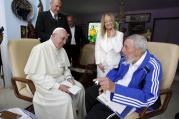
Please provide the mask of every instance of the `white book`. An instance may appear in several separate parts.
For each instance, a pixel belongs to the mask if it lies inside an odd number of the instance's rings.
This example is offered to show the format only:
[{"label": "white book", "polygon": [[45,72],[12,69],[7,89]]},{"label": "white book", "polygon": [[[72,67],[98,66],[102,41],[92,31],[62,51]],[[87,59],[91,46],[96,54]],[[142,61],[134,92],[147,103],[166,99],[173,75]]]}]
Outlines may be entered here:
[{"label": "white book", "polygon": [[122,105],[118,103],[114,102],[110,100],[110,93],[111,92],[107,91],[105,92],[104,92],[97,97],[98,102],[99,101],[108,107],[114,112],[118,114],[121,114],[126,107],[125,105]]},{"label": "white book", "polygon": [[61,84],[65,85],[69,87],[71,87],[67,90],[74,95],[76,95],[81,89],[81,87],[76,86],[78,85],[73,85],[73,84],[66,80],[64,80]]}]

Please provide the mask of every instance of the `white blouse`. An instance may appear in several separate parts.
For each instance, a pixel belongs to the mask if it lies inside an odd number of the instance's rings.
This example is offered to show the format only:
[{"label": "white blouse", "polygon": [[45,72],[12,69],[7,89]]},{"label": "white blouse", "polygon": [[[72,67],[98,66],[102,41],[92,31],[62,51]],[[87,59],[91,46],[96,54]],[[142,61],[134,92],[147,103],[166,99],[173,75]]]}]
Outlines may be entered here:
[{"label": "white blouse", "polygon": [[108,38],[106,33],[103,39],[100,34],[97,38],[95,46],[95,54],[96,64],[100,64],[100,62],[103,66],[108,67],[117,67],[119,63],[121,57],[120,56],[120,52],[122,48],[123,44],[123,33],[118,31],[116,31],[116,35],[113,37]]}]

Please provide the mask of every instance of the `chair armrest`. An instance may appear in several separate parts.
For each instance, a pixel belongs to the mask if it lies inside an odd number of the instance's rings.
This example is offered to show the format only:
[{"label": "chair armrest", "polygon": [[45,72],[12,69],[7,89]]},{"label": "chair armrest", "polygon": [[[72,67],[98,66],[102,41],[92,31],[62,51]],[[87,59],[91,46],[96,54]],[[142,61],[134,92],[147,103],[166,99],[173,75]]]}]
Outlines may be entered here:
[{"label": "chair armrest", "polygon": [[160,92],[160,97],[162,95],[166,95],[165,99],[161,107],[161,111],[164,112],[166,109],[172,96],[172,90],[170,89],[162,89]]},{"label": "chair armrest", "polygon": [[72,67],[69,69],[73,72],[80,73],[85,73],[85,69],[76,67]]},{"label": "chair armrest", "polygon": [[77,65],[70,68],[78,68],[85,69],[86,67],[86,65],[78,65],[80,64]]},{"label": "chair armrest", "polygon": [[160,108],[156,110],[149,112],[151,111],[148,112],[149,107],[145,107],[141,109],[143,110],[139,113],[141,119],[144,119],[152,117],[164,112],[166,109],[168,105],[172,95],[172,93],[171,89],[164,89],[160,90],[160,96],[165,95],[167,96],[165,98],[163,104],[161,104]]},{"label": "chair armrest", "polygon": [[16,96],[19,98],[24,99],[28,101],[32,102],[32,98],[30,97],[25,96],[20,94],[17,86],[16,81],[27,84],[31,91],[33,95],[34,95],[36,88],[35,90],[35,86],[33,82],[31,82],[33,81],[28,79],[17,77],[12,77],[11,82],[12,80],[12,85]]},{"label": "chair armrest", "polygon": [[172,93],[171,89],[164,89],[160,90],[160,95],[171,94]]}]

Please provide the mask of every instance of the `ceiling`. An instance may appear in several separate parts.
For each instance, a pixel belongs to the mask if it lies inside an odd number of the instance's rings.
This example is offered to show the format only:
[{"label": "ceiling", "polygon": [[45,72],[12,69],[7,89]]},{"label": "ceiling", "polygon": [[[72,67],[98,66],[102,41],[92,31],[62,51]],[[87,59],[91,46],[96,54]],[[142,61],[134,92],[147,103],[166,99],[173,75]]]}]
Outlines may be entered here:
[{"label": "ceiling", "polygon": [[[62,11],[66,13],[77,14],[88,14],[99,13],[108,11],[113,12],[119,11],[120,4],[120,0],[63,0],[63,6]],[[179,0],[125,0],[125,11],[141,10],[156,9],[169,8],[173,8],[178,7],[179,9]]]}]

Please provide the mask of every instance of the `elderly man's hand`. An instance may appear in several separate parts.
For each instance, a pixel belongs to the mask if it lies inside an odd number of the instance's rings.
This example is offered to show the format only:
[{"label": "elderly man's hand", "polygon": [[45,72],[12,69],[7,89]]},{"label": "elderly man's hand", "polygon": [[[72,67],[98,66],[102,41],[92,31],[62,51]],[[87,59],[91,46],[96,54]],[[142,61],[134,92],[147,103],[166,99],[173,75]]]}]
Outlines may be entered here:
[{"label": "elderly man's hand", "polygon": [[115,83],[110,80],[106,77],[102,78],[98,78],[100,79],[98,80],[100,85],[100,89],[99,90],[107,91],[107,90],[111,92],[114,92],[115,88]]},{"label": "elderly man's hand", "polygon": [[68,90],[69,88],[70,87],[62,84],[61,84],[59,88],[61,91],[68,93],[70,93]]}]

